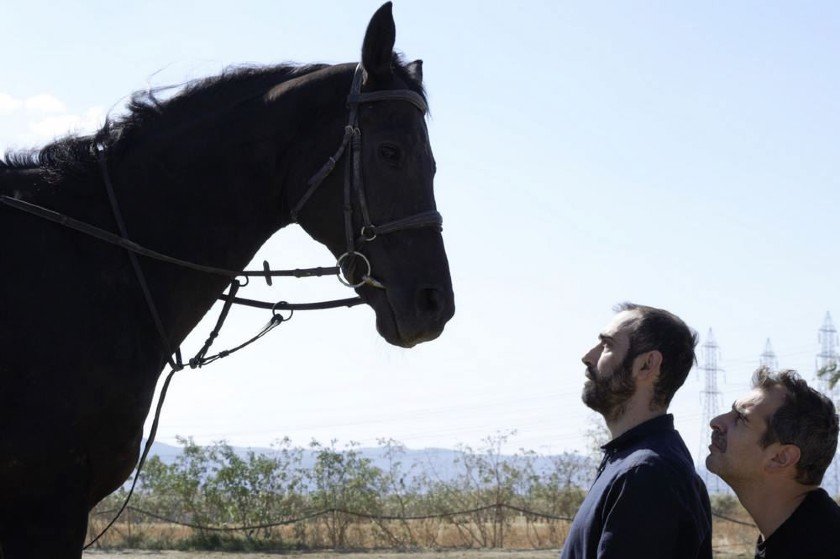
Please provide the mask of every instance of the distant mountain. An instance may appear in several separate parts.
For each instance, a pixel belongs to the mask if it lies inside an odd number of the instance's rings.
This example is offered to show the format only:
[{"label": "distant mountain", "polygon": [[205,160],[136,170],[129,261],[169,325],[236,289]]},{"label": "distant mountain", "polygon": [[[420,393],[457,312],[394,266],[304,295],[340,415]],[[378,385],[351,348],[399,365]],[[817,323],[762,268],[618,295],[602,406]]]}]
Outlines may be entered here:
[{"label": "distant mountain", "polygon": [[[181,447],[178,447],[159,442],[154,442],[150,451],[149,456],[158,456],[164,463],[169,464],[173,463],[181,453],[182,451]],[[143,447],[146,443],[145,439],[142,442]]]},{"label": "distant mountain", "polygon": [[[423,473],[428,474],[432,479],[449,482],[457,478],[463,471],[463,465],[458,462],[465,454],[459,450],[435,448],[417,450],[409,449],[395,456],[394,460],[400,462],[400,470],[409,477]],[[370,460],[372,465],[387,472],[390,466],[386,448],[381,447],[355,449],[361,456]],[[154,442],[150,452],[150,456],[158,456],[165,464],[172,464],[181,454],[182,448],[164,443]],[[579,461],[584,478],[576,481],[582,485],[586,484],[586,476],[594,471],[595,465],[585,456],[568,454],[562,456],[568,460]],[[534,466],[538,473],[545,474],[553,470],[556,456],[540,456],[534,458]],[[233,451],[242,458],[252,451],[257,454],[275,455],[276,449],[261,447],[234,447]],[[310,469],[316,462],[316,451],[304,448],[300,467]],[[501,458],[507,461],[515,461],[519,459],[517,456],[509,455]]]}]

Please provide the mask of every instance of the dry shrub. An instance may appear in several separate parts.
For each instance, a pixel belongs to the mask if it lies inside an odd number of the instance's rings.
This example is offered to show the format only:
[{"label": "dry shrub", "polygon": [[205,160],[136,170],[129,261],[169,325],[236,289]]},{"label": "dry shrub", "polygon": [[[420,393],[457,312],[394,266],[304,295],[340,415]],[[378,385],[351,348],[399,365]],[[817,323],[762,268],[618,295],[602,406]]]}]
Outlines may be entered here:
[{"label": "dry shrub", "polygon": [[[372,550],[377,549],[451,549],[482,548],[477,539],[470,535],[484,530],[489,532],[494,528],[490,522],[480,526],[470,526],[468,521],[453,522],[446,519],[417,520],[357,521],[350,524],[346,531],[344,549]],[[119,548],[180,549],[197,540],[200,532],[191,528],[160,522],[139,522],[135,516],[130,523],[122,518],[98,543],[102,548]],[[503,549],[554,549],[560,547],[568,532],[568,521],[533,521],[520,516],[510,519],[504,532]],[[272,528],[266,542],[268,548],[321,549],[332,549],[330,538],[323,523],[309,521]],[[89,529],[89,538],[100,531],[108,521],[104,519],[92,519]],[[230,533],[230,538],[248,540],[242,534]]]}]

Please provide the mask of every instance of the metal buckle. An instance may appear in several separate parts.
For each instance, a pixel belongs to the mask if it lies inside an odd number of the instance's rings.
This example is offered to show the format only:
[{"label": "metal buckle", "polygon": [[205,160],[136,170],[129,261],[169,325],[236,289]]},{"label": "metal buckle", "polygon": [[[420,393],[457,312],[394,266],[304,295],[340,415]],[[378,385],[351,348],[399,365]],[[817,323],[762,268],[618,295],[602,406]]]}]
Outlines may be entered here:
[{"label": "metal buckle", "polygon": [[289,304],[285,301],[277,301],[272,307],[273,322],[274,321],[281,323],[287,321],[291,319],[294,313],[294,309],[288,309],[290,313],[288,317],[283,317],[277,308],[278,305],[285,305]]},{"label": "metal buckle", "polygon": [[375,232],[375,225],[366,225],[361,227],[360,234],[360,238],[367,242],[373,241],[378,236]]}]

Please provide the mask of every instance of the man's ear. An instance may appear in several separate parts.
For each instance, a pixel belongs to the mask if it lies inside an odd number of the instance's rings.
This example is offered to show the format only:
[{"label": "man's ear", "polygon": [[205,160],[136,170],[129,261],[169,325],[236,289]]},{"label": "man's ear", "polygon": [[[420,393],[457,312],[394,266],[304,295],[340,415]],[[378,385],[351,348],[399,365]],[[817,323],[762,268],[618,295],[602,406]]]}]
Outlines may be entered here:
[{"label": "man's ear", "polygon": [[652,350],[638,355],[634,360],[634,373],[638,378],[643,379],[650,378],[651,380],[656,378],[659,374],[662,362],[662,355],[660,351],[656,350]]},{"label": "man's ear", "polygon": [[772,454],[765,466],[766,471],[773,474],[786,473],[790,473],[794,478],[796,475],[796,466],[800,460],[801,456],[801,451],[798,446],[791,444],[776,444]]}]

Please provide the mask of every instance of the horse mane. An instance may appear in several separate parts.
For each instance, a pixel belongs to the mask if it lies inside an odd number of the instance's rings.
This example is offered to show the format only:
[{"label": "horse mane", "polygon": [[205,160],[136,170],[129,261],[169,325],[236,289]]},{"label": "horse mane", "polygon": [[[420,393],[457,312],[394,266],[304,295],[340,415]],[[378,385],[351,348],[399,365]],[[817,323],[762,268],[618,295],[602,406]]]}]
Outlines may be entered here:
[{"label": "horse mane", "polygon": [[[45,173],[45,178],[51,182],[70,176],[83,176],[96,171],[97,162],[96,147],[99,143],[112,151],[122,151],[142,134],[190,119],[201,118],[216,111],[221,106],[231,106],[246,102],[262,95],[278,84],[326,68],[328,64],[313,64],[307,65],[284,64],[273,66],[240,65],[227,67],[220,75],[194,80],[181,85],[159,87],[132,93],[125,114],[114,119],[108,118],[102,127],[93,134],[85,135],[69,134],[37,149],[8,152],[0,159],[0,170],[38,169]],[[395,53],[393,63],[395,72],[412,90],[425,97],[425,89],[407,72],[402,55]],[[174,95],[163,100],[160,94],[175,89],[181,89]]]}]

